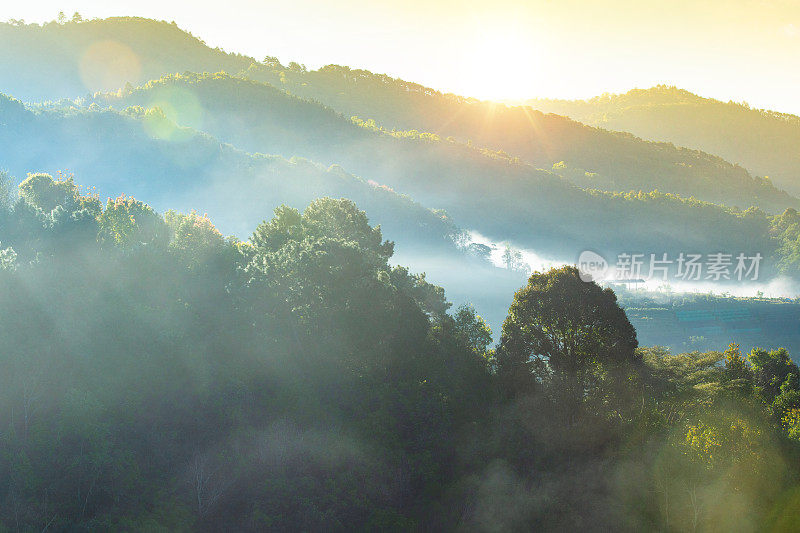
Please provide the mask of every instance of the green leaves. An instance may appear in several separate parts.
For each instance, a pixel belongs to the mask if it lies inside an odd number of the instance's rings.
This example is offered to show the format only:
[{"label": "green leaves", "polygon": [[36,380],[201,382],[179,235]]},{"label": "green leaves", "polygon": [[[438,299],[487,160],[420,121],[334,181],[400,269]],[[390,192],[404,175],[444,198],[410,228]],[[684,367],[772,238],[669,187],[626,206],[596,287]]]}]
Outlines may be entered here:
[{"label": "green leaves", "polygon": [[478,355],[485,358],[492,341],[492,333],[491,329],[481,316],[477,314],[475,308],[470,305],[463,305],[458,308],[453,316],[455,323],[457,335],[463,343]]},{"label": "green leaves", "polygon": [[119,246],[128,247],[143,245],[158,245],[165,246],[169,241],[169,233],[166,223],[150,206],[132,198],[122,195],[113,200],[109,199],[105,209],[98,219],[100,228],[100,240],[109,241]]},{"label": "green leaves", "polygon": [[80,191],[71,176],[55,181],[49,174],[38,173],[40,174],[30,174],[19,186],[19,196],[33,206],[47,214],[58,206],[63,207],[70,212],[77,210],[81,203]]},{"label": "green leaves", "polygon": [[533,378],[543,382],[555,377],[559,382],[572,381],[573,393],[582,396],[582,391],[591,381],[591,374],[595,367],[609,367],[637,360],[635,350],[638,345],[635,331],[617,302],[614,293],[608,289],[602,289],[595,283],[581,281],[576,267],[565,267],[544,273],[534,273],[530,278],[527,286],[516,293],[504,325],[498,355],[499,373],[519,374],[511,382]]}]

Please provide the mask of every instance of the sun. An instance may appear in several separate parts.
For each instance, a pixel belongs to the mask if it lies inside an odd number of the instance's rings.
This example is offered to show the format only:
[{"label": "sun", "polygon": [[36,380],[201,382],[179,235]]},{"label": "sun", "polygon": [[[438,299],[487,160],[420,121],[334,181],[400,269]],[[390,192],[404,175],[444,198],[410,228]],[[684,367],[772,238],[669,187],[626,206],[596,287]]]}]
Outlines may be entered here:
[{"label": "sun", "polygon": [[461,68],[459,84],[459,91],[462,95],[488,100],[509,100],[529,97],[537,92],[537,79],[541,78],[541,60],[543,49],[533,33],[517,26],[505,25],[491,28],[483,28],[475,34],[461,59]]}]

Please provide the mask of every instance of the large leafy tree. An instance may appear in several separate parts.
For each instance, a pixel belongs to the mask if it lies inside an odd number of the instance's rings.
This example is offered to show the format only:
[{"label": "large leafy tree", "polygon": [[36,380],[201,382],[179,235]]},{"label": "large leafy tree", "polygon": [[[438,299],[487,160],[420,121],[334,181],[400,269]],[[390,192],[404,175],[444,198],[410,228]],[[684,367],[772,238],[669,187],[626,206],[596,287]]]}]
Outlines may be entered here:
[{"label": "large leafy tree", "polygon": [[626,363],[638,360],[636,332],[617,302],[615,294],[609,289],[603,289],[593,282],[582,281],[575,267],[568,266],[543,273],[534,273],[529,279],[528,284],[516,293],[507,318],[503,325],[501,341],[497,356],[498,372],[509,393],[517,394],[529,391],[539,383],[547,385],[566,401],[568,416],[573,417],[577,406],[598,383],[602,372],[615,369]]},{"label": "large leafy tree", "polygon": [[100,239],[120,246],[159,245],[166,245],[169,239],[169,232],[167,226],[162,217],[155,212],[150,206],[133,198],[122,195],[113,200],[109,198],[105,209],[98,218],[100,229]]},{"label": "large leafy tree", "polygon": [[47,214],[60,205],[67,213],[86,209],[94,216],[99,216],[101,209],[101,205],[97,196],[87,195],[82,195],[72,176],[64,176],[60,175],[55,180],[50,174],[37,173],[30,175],[19,184],[19,196],[32,206],[39,209]]},{"label": "large leafy tree", "polygon": [[754,383],[758,391],[767,403],[772,403],[781,392],[781,386],[788,381],[792,383],[800,374],[800,370],[795,362],[791,360],[787,351],[783,348],[775,350],[767,350],[755,347],[748,356],[748,360],[752,366],[754,377]]},{"label": "large leafy tree", "polygon": [[327,321],[337,322],[344,317],[341,313],[351,316],[364,314],[358,319],[363,326],[392,310],[385,308],[377,309],[378,302],[400,301],[392,293],[413,302],[430,315],[440,315],[449,308],[442,289],[427,283],[423,275],[412,275],[406,268],[390,266],[388,262],[393,253],[393,242],[383,240],[380,228],[371,226],[364,212],[358,209],[351,200],[323,198],[312,202],[302,213],[285,205],[276,209],[274,217],[258,226],[250,240],[249,261],[246,269],[252,281],[269,288],[273,298],[304,323]]}]

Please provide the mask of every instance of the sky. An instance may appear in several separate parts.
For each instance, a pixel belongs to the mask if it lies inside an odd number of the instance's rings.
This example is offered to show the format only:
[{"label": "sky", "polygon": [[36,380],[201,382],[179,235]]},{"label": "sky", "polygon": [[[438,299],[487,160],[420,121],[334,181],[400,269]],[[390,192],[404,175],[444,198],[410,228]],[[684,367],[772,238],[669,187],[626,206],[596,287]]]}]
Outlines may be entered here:
[{"label": "sky", "polygon": [[500,100],[535,98],[586,98],[607,92],[616,93],[661,84],[675,85],[704,96],[747,103],[755,107],[800,114],[800,0],[491,0],[229,0],[212,2],[201,0],[31,0],[0,3],[0,20],[15,18],[37,23],[55,19],[58,12],[80,12],[84,18],[130,15],[174,21],[211,45],[257,57],[276,56],[284,62],[297,61],[312,69],[333,63],[372,70],[466,96]]}]

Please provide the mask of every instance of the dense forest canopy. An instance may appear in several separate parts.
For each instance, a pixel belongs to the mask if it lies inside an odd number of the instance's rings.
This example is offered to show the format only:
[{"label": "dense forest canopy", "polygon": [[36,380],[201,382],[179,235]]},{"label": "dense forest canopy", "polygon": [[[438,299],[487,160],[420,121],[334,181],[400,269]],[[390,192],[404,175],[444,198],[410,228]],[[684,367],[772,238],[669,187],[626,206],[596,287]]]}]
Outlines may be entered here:
[{"label": "dense forest canopy", "polygon": [[188,210],[195,206],[218,217],[227,232],[242,233],[256,221],[264,204],[276,207],[282,203],[301,206],[320,196],[345,196],[356,200],[365,207],[375,206],[373,216],[384,225],[393,226],[399,239],[402,234],[413,236],[414,246],[432,246],[454,241],[459,230],[442,214],[429,211],[413,201],[386,188],[376,187],[336,166],[324,167],[303,159],[288,160],[276,156],[250,155],[200,132],[177,126],[156,109],[131,108],[122,113],[62,107],[57,111],[37,112],[27,110],[19,101],[0,95],[0,137],[4,147],[3,166],[15,176],[23,176],[39,168],[54,172],[69,170],[107,196],[113,196],[121,186],[137,195],[150,195],[155,205],[169,208],[171,204]]},{"label": "dense forest canopy", "polygon": [[675,355],[656,348],[637,348],[637,336],[610,290],[582,281],[573,267],[537,274],[516,294],[496,350],[485,322],[470,307],[451,309],[442,290],[404,268],[388,264],[394,247],[351,201],[326,198],[311,202],[303,211],[281,206],[244,241],[223,237],[206,216],[169,211],[162,216],[141,201],[122,195],[104,203],[96,196],[82,194],[71,178],[34,174],[21,183],[16,194],[5,185],[0,209],[2,342],[3,386],[0,390],[0,470],[7,481],[0,489],[0,521],[8,527],[28,530],[45,528],[213,530],[372,529],[460,528],[474,530],[609,528],[622,529],[791,529],[797,525],[795,491],[800,429],[800,371],[784,349],[759,349],[743,356],[735,344],[726,351]]},{"label": "dense forest canopy", "polygon": [[395,230],[399,241],[453,248],[460,228],[476,230],[499,240],[508,240],[572,261],[583,249],[597,249],[613,254],[635,250],[677,251],[706,248],[710,241],[721,249],[762,254],[767,258],[764,275],[785,274],[796,277],[798,238],[797,211],[789,210],[775,218],[758,209],[740,211],[659,192],[619,194],[578,188],[551,174],[508,159],[491,158],[467,146],[416,136],[398,138],[386,133],[378,135],[378,147],[395,158],[374,158],[377,169],[383,164],[396,189],[448,213],[451,218],[425,210],[389,189],[352,177],[338,167],[324,170],[307,161],[246,154],[197,131],[177,126],[157,108],[129,107],[120,112],[71,106],[35,112],[6,97],[0,113],[8,117],[0,128],[0,137],[9,151],[4,164],[17,175],[23,175],[37,164],[51,172],[66,168],[95,183],[105,194],[124,186],[137,195],[151,195],[166,208],[170,199],[187,211],[197,204],[204,212],[219,213],[224,227],[238,230],[255,222],[260,204],[271,197],[274,206],[283,201],[298,206],[320,195],[343,195],[362,203],[385,226]]},{"label": "dense forest canopy", "polygon": [[[441,93],[430,88],[362,70],[332,65],[311,72],[295,62],[285,66],[272,57],[259,61],[208,47],[200,40],[171,23],[120,17],[100,20],[80,20],[43,24],[0,24],[0,41],[8,44],[0,52],[0,89],[25,101],[59,100],[63,98],[91,97],[96,91],[116,91],[130,84],[134,87],[165,76],[187,72],[221,72],[265,82],[299,97],[314,100],[347,117],[357,116],[390,130],[427,132],[495,151],[504,151],[537,167],[549,169],[561,163],[555,170],[578,185],[618,192],[659,190],[745,209],[753,204],[773,213],[800,206],[798,199],[773,186],[770,181],[749,175],[747,171],[713,155],[666,144],[645,142],[630,135],[592,128],[560,116],[544,114],[529,107],[500,105]],[[287,147],[320,111],[288,100],[275,105],[276,95],[240,84],[235,87],[191,87],[188,92],[199,90],[201,103],[217,126],[232,123],[245,106],[262,110],[260,137],[287,128],[285,121],[290,116],[299,127],[281,140],[275,150]],[[321,150],[341,134],[342,125],[332,127],[328,116],[316,137],[328,132]],[[229,89],[248,92],[231,110]],[[243,128],[233,134],[247,139],[248,120],[255,117],[245,112]],[[186,125],[196,128],[198,116],[188,112]],[[288,156],[301,156],[308,144],[288,147],[296,151]],[[249,151],[269,151],[269,144],[255,147],[239,146]],[[706,150],[712,154],[731,156],[731,151]],[[223,141],[229,132],[209,131]],[[190,103],[195,96],[183,93]],[[362,170],[344,166],[359,174]],[[685,145],[703,148],[694,143]]]},{"label": "dense forest canopy", "polygon": [[[304,156],[323,163],[337,163],[356,173],[399,186],[398,178],[391,174],[429,174],[429,169],[412,167],[421,156],[409,157],[399,140],[417,137],[435,142],[435,157],[446,162],[464,158],[465,147],[454,138],[467,140],[475,135],[450,131],[455,119],[448,119],[446,128],[432,124],[432,112],[421,113],[418,124],[407,130],[391,130],[383,126],[382,113],[373,116],[370,109],[363,109],[353,114],[375,120],[351,119],[367,131],[358,131],[342,116],[320,104],[301,99],[281,90],[287,84],[272,80],[276,87],[219,73],[214,75],[183,74],[152,81],[140,88],[127,89],[95,97],[94,102],[119,109],[132,105],[161,108],[177,123],[206,131],[216,137],[249,151]],[[518,108],[485,109],[485,105],[465,102],[462,109],[453,111],[459,117],[472,117],[469,127],[486,134],[486,128],[515,133],[524,138],[525,148],[510,150],[512,155],[484,150],[488,146],[505,150],[518,145],[499,140],[482,139],[475,147],[489,157],[519,161],[519,156],[585,187],[626,192],[632,190],[659,190],[745,208],[756,205],[770,212],[780,212],[787,208],[800,206],[800,201],[773,187],[769,182],[751,177],[743,170],[706,154],[646,142],[579,125],[561,117],[518,114],[524,121],[513,118]],[[381,102],[395,113],[399,107],[392,98],[378,94],[363,94],[362,102]],[[428,106],[441,111],[440,101],[429,95]],[[543,150],[547,153],[525,157],[529,150]],[[304,81],[301,86],[302,94],[308,93],[310,85]],[[390,134],[395,140],[380,136],[376,133]],[[363,156],[380,152],[381,158]],[[586,159],[576,160],[575,153]]]},{"label": "dense forest canopy", "polygon": [[[758,285],[796,291],[800,278],[800,201],[760,175],[768,173],[793,192],[795,117],[712,101],[667,86],[582,102],[538,101],[532,104],[560,114],[466,98],[372,72],[331,65],[317,70],[215,50],[173,23],[125,17],[88,21],[77,15],[46,24],[0,23],[0,531],[797,531],[800,521],[800,299],[678,293],[667,283],[653,293],[636,288],[637,275],[615,285],[599,284],[578,267],[581,251],[612,259],[627,254],[739,253],[761,258]],[[736,278],[714,280],[715,291],[741,288]],[[531,269],[526,253],[554,266]]]}]

